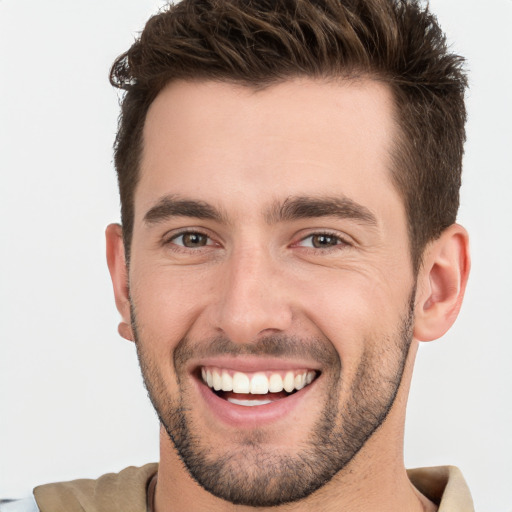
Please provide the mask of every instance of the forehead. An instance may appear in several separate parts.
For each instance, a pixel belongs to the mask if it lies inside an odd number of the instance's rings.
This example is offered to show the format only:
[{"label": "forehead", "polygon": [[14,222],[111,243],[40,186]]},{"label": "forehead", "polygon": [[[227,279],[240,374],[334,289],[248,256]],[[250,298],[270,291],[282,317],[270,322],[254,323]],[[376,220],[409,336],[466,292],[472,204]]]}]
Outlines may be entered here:
[{"label": "forehead", "polygon": [[249,208],[252,212],[265,204],[291,196],[314,195],[345,196],[371,207],[386,206],[384,199],[401,202],[391,182],[390,155],[397,130],[393,118],[393,99],[387,85],[371,80],[320,81],[303,79],[283,82],[258,91],[244,86],[214,82],[176,82],[169,85],[159,94],[149,109],[144,129],[140,179],[135,196],[135,217],[140,217],[162,196],[176,193],[215,204],[223,209]]}]

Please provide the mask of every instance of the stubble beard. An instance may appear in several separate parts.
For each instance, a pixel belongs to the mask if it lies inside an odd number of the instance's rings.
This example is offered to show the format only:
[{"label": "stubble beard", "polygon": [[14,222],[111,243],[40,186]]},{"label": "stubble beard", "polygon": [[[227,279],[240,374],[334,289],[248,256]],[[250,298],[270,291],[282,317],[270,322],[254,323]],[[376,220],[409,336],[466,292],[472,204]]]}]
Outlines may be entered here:
[{"label": "stubble beard", "polygon": [[[186,386],[185,362],[198,355],[198,350],[187,337],[180,341],[173,355],[179,390],[176,395],[170,396],[157,366],[151,359],[146,347],[150,340],[142,340],[132,304],[132,326],[144,382],[150,399],[168,435],[190,475],[202,487],[215,496],[235,504],[257,507],[271,507],[304,499],[329,482],[336,474],[344,469],[386,419],[398,392],[412,339],[414,290],[408,308],[396,333],[379,340],[362,340],[366,347],[350,388],[349,398],[341,405],[338,401],[343,384],[341,359],[329,339],[315,339],[301,340],[284,336],[267,337],[254,344],[239,345],[222,338],[203,343],[203,355],[251,355],[293,357],[307,355],[322,363],[324,378],[329,384],[321,414],[311,431],[296,452],[284,455],[276,453],[264,429],[254,429],[229,440],[230,449],[224,452],[205,443],[199,434],[204,427],[195,425],[191,410],[190,389]],[[382,365],[382,358],[391,363]]]}]

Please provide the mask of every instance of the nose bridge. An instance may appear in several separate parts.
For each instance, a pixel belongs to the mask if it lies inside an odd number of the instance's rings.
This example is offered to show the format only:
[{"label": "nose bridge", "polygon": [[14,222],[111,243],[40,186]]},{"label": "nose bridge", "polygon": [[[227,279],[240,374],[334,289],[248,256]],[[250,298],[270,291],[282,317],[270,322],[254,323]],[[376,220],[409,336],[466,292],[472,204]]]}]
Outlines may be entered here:
[{"label": "nose bridge", "polygon": [[221,291],[218,304],[217,327],[234,342],[245,343],[256,341],[260,334],[286,330],[290,326],[292,314],[290,305],[287,299],[287,294],[279,277],[278,263],[266,247],[253,245],[234,249],[225,264],[226,270],[222,277]]}]

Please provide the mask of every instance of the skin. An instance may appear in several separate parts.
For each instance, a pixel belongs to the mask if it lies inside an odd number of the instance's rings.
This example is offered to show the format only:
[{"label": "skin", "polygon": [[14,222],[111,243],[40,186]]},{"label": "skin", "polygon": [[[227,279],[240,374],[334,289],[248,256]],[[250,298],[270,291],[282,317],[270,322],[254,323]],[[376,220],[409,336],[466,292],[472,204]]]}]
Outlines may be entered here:
[{"label": "skin", "polygon": [[[244,454],[234,464],[248,481],[255,472],[242,461],[255,461],[258,447],[290,458],[311,439],[329,397],[340,411],[345,411],[364,361],[368,360],[374,376],[384,386],[397,372],[401,356],[395,345],[414,294],[410,341],[401,382],[388,415],[351,460],[324,485],[304,499],[280,506],[282,510],[346,510],[357,511],[436,510],[409,482],[403,464],[403,431],[406,401],[418,342],[439,338],[451,325],[458,314],[469,270],[468,241],[464,228],[454,224],[426,248],[419,275],[413,276],[403,201],[390,180],[390,152],[398,131],[393,119],[393,98],[385,85],[369,80],[334,82],[299,80],[274,85],[260,92],[226,83],[176,82],[166,86],[151,106],[146,120],[140,180],[135,191],[135,218],[129,271],[126,266],[120,225],[107,227],[107,257],[121,317],[120,334],[135,341],[131,313],[136,311],[138,351],[146,381],[158,409],[181,398],[199,444],[207,448],[211,461],[230,454]],[[312,355],[303,357],[304,366],[323,370],[320,378],[292,412],[272,422],[240,426],[227,424],[206,407],[189,370],[201,362],[194,354],[210,349],[220,335],[247,353],[271,336],[294,338],[328,348],[342,365],[341,377],[336,381],[330,365],[319,368]],[[201,488],[184,467],[164,428],[161,432],[161,458],[155,498],[156,511],[182,511],[267,510],[230,503]],[[346,199],[371,216],[371,220],[337,215],[290,218],[274,215],[285,201],[295,197]],[[148,218],[148,213],[170,196],[209,204],[221,213],[221,218],[203,218],[194,214]],[[207,236],[206,246],[184,247],[183,229]],[[186,340],[193,349],[186,367],[175,366],[176,355]],[[328,234],[337,244],[318,248],[311,246],[319,234]],[[333,394],[333,382],[339,382],[339,395]],[[336,424],[343,428],[342,414],[337,415]]]}]

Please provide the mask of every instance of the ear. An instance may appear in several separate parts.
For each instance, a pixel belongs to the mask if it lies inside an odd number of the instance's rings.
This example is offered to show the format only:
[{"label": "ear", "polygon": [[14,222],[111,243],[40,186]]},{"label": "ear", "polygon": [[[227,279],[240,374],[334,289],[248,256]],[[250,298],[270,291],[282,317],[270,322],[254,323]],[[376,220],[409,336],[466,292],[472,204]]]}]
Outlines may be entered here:
[{"label": "ear", "polygon": [[114,292],[116,305],[122,319],[118,327],[118,331],[121,336],[127,340],[134,341],[134,338],[131,326],[130,303],[129,298],[128,273],[125,257],[124,245],[122,235],[122,227],[118,224],[109,224],[106,229],[106,248],[107,262],[112,281]]},{"label": "ear", "polygon": [[457,318],[462,302],[470,270],[469,241],[467,232],[463,227],[457,224],[453,224],[443,232],[441,236],[429,244],[424,253],[423,262],[418,275],[418,283],[415,308],[415,318],[414,337],[420,341],[431,341],[437,339],[447,332]]}]

